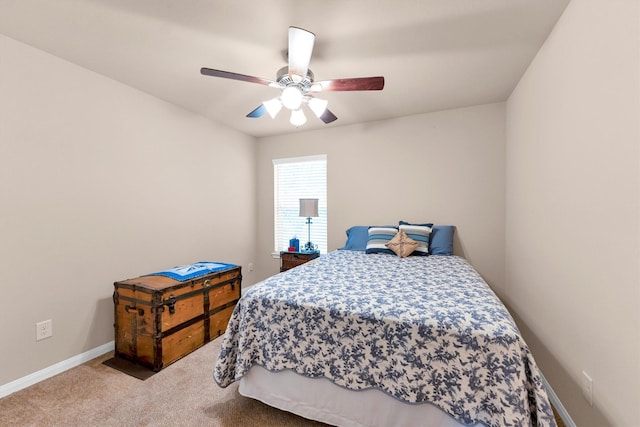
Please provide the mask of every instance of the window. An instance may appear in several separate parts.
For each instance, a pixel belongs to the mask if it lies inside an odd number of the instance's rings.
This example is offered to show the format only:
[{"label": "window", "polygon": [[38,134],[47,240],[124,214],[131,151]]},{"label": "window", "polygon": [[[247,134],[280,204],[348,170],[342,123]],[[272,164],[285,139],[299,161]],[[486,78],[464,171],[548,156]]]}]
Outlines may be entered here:
[{"label": "window", "polygon": [[299,198],[318,198],[318,217],[313,218],[310,228],[311,242],[316,245],[321,253],[327,253],[327,208],[326,185],[326,155],[280,159],[273,159],[274,171],[274,222],[275,252],[286,251],[289,246],[289,240],[294,237],[299,238],[301,248],[309,239],[309,227],[306,223],[306,218],[299,216]]}]

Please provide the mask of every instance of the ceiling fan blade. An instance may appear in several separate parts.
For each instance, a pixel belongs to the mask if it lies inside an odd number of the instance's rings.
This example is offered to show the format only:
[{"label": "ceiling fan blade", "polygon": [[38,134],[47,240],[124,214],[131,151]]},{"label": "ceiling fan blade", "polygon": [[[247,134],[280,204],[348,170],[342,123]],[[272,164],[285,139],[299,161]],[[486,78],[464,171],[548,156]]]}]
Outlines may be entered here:
[{"label": "ceiling fan blade", "polygon": [[315,40],[315,35],[312,33],[303,29],[295,27],[289,27],[289,35],[288,50],[289,66],[288,73],[291,78],[296,82],[302,81],[306,77],[312,53]]},{"label": "ceiling fan blade", "polygon": [[203,67],[201,70],[201,74],[209,76],[218,77],[242,81],[260,84],[278,88],[282,87],[280,84],[274,81],[257,77],[250,76],[226,71],[212,69]]},{"label": "ceiling fan blade", "polygon": [[336,120],[337,120],[337,118],[329,109],[325,109],[324,113],[319,117],[322,121],[326,124],[330,123]]},{"label": "ceiling fan blade", "polygon": [[249,113],[248,113],[246,117],[253,118],[258,118],[264,115],[267,111],[267,110],[264,105],[265,104],[260,104],[259,106]]},{"label": "ceiling fan blade", "polygon": [[384,86],[384,77],[380,76],[376,77],[350,78],[338,79],[315,82],[311,85],[310,91],[314,92],[327,91],[357,91],[378,90],[382,90]]}]

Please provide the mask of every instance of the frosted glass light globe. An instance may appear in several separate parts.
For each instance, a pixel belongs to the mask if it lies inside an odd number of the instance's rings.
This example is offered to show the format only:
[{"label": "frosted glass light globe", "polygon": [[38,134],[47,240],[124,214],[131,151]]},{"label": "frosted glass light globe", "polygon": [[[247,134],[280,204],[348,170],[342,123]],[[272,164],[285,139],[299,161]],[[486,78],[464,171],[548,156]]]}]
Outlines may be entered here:
[{"label": "frosted glass light globe", "polygon": [[306,117],[301,109],[297,109],[292,111],[290,119],[290,123],[294,126],[298,127],[304,125],[307,121]]},{"label": "frosted glass light globe", "polygon": [[266,101],[263,102],[263,104],[271,118],[275,118],[279,111],[280,111],[282,107],[282,103],[280,99],[278,98],[273,98],[273,99]]},{"label": "frosted glass light globe", "polygon": [[303,98],[302,93],[298,87],[294,86],[288,86],[282,91],[281,98],[282,104],[287,108],[291,110],[296,110],[300,108]]},{"label": "frosted glass light globe", "polygon": [[319,119],[326,110],[328,105],[328,101],[316,98],[310,98],[307,102],[308,106]]}]

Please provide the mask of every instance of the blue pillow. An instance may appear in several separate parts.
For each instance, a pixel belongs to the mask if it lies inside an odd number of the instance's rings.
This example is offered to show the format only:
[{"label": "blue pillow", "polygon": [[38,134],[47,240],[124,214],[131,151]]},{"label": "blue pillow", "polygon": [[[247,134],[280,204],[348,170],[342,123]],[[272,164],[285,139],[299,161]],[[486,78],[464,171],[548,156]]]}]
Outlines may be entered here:
[{"label": "blue pillow", "polygon": [[393,251],[386,247],[386,243],[390,242],[398,232],[398,228],[394,226],[371,226],[368,230],[368,239],[365,252],[368,254],[380,253],[396,255]]},{"label": "blue pillow", "polygon": [[437,225],[433,227],[430,237],[430,242],[429,246],[430,254],[435,255],[453,255],[453,238],[455,226],[449,225]]},{"label": "blue pillow", "polygon": [[353,226],[346,230],[347,240],[344,247],[339,249],[346,250],[361,251],[365,251],[366,249],[368,238],[368,226]]}]

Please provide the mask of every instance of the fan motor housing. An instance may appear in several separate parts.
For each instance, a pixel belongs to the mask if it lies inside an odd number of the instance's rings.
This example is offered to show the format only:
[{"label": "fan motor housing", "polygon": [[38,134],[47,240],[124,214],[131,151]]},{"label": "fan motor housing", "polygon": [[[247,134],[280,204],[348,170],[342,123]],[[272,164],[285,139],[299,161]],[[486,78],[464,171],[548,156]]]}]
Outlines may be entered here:
[{"label": "fan motor housing", "polygon": [[276,77],[276,81],[281,84],[285,86],[295,85],[301,88],[308,89],[312,84],[314,80],[314,75],[312,71],[308,68],[306,77],[300,82],[296,82],[290,77],[288,73],[289,69],[287,65],[278,70]]}]

